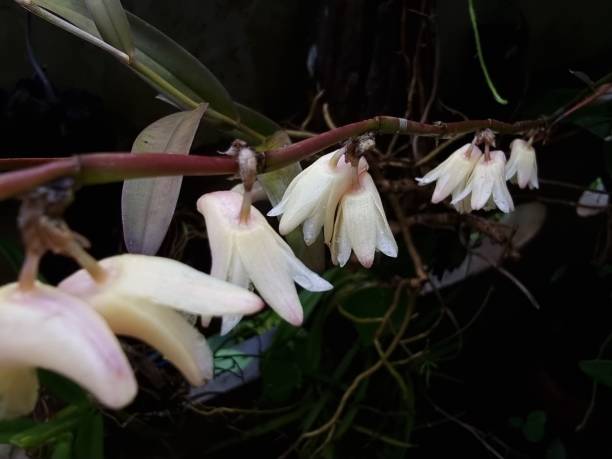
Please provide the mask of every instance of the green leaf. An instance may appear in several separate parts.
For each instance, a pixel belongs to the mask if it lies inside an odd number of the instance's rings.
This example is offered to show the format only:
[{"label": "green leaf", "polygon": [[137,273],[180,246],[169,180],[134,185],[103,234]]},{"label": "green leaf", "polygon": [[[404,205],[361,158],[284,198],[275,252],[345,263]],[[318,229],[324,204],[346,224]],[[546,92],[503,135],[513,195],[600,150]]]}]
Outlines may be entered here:
[{"label": "green leaf", "polygon": [[[359,288],[355,289],[346,297],[341,302],[343,309],[357,319],[370,319],[381,318],[389,308],[392,302],[394,293],[392,289],[386,288],[365,286],[364,288]],[[360,340],[363,345],[371,345],[375,334],[379,327],[380,322],[373,322],[366,323],[355,321],[354,325],[360,337]],[[393,315],[392,319],[396,318]]]},{"label": "green leaf", "polygon": [[609,140],[612,136],[612,103],[607,103],[595,104],[581,109],[569,117],[568,116],[568,121],[587,130],[596,136],[604,140]]},{"label": "green leaf", "polygon": [[[236,108],[228,92],[210,70],[205,66],[194,56],[173,40],[151,25],[127,11],[128,18],[131,25],[137,51],[136,60],[146,57],[148,63],[154,63],[155,68],[164,70],[164,74],[168,82],[179,89],[183,89],[194,98],[195,103],[207,102],[215,110],[233,119],[238,119]],[[167,93],[156,84],[152,83],[161,93]]]},{"label": "green leaf", "polygon": [[215,371],[227,371],[236,370],[236,366],[238,366],[240,370],[244,370],[254,359],[254,358],[234,348],[223,348],[216,351],[214,355],[214,365]]},{"label": "green leaf", "polygon": [[540,410],[536,410],[529,413],[523,425],[522,430],[524,437],[529,441],[533,443],[539,442],[544,438],[547,420],[547,416],[545,412]]},{"label": "green leaf", "polygon": [[10,443],[21,448],[35,448],[43,445],[54,439],[55,439],[76,428],[86,417],[90,416],[92,407],[83,407],[72,405],[61,411],[47,422],[38,424],[11,437]]},{"label": "green leaf", "polygon": [[[125,180],[122,193],[122,214],[124,238],[128,252],[155,255],[163,241],[173,216],[181,189],[182,176]],[[197,130],[207,106],[202,103],[197,109],[172,114],[161,119],[150,125],[141,132],[135,141],[132,149],[132,153],[170,153],[189,154]]]},{"label": "green leaf", "polygon": [[83,0],[32,0],[33,4],[41,7],[53,13],[69,22],[89,34],[98,38],[102,39],[102,38]]},{"label": "green leaf", "polygon": [[126,13],[122,5],[120,0],[85,0],[85,3],[103,39],[112,46],[125,52],[128,56],[133,57],[135,52],[133,39]]},{"label": "green leaf", "polygon": [[612,360],[606,360],[596,359],[594,360],[587,360],[579,362],[579,368],[596,382],[608,387],[612,387]]},{"label": "green leaf", "polygon": [[72,381],[62,376],[47,370],[39,369],[37,370],[40,383],[55,397],[67,403],[82,406],[89,405],[90,403],[86,392],[78,385]]},{"label": "green leaf", "polygon": [[566,449],[563,444],[559,438],[553,440],[546,450],[546,454],[545,459],[567,459],[567,453]]},{"label": "green leaf", "polygon": [[295,361],[293,349],[291,345],[281,347],[277,347],[271,352],[267,352],[262,363],[262,376],[263,388],[262,395],[264,399],[274,402],[279,403],[287,401],[301,384],[303,377],[302,371]]},{"label": "green leaf", "polygon": [[[159,92],[165,95],[176,104],[185,109],[193,109],[196,104],[207,102],[211,108],[233,119],[238,119],[237,110],[229,94],[213,73],[196,58],[181,46],[154,27],[136,16],[126,11],[135,47],[132,69]],[[69,22],[90,35],[101,40],[103,40],[83,0],[32,0],[33,4],[42,7]],[[177,97],[176,93],[182,94],[194,103],[188,105],[185,100]],[[94,44],[102,46],[99,42]]]},{"label": "green leaf", "polygon": [[28,418],[19,418],[17,419],[0,421],[0,444],[4,444],[9,443],[12,438],[16,435],[33,427],[38,423]]},{"label": "green leaf", "polygon": [[81,422],[75,432],[74,447],[74,455],[75,459],[85,458],[90,459],[104,459],[104,426],[103,419],[100,413],[96,412]]},{"label": "green leaf", "polygon": [[[72,434],[65,434],[62,438],[58,440],[54,446],[52,455],[51,459],[72,459]],[[78,456],[77,454],[76,458],[86,457],[88,456]]]},{"label": "green leaf", "polygon": [[0,257],[2,257],[6,263],[14,273],[18,273],[22,264],[24,259],[24,255],[17,241],[6,238],[0,238]]}]

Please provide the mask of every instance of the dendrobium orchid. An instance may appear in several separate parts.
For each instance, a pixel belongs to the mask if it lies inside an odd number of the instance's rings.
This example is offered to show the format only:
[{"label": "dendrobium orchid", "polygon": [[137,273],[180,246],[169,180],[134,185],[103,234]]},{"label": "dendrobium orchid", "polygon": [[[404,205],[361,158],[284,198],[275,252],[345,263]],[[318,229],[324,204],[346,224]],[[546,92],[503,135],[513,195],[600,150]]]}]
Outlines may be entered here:
[{"label": "dendrobium orchid", "polygon": [[[279,226],[279,234],[286,235],[303,223],[303,232],[305,244],[310,245],[317,239],[323,226],[325,241],[329,243],[332,235],[335,215],[338,204],[342,196],[350,187],[353,173],[350,165],[345,162],[344,157],[345,149],[344,147],[321,157],[295,177],[285,192],[281,202],[268,212],[268,216],[277,216],[282,214]],[[359,163],[360,172],[366,170],[368,166],[364,158]]]},{"label": "dendrobium orchid", "polygon": [[504,169],[506,162],[504,151],[497,150],[491,151],[489,155],[482,155],[479,159],[470,176],[464,188],[452,199],[452,204],[456,206],[460,204],[462,200],[470,198],[469,203],[472,209],[477,210],[484,208],[488,210],[498,207],[502,212],[507,213],[514,210],[514,206],[512,198],[507,188]]},{"label": "dendrobium orchid", "polygon": [[511,144],[511,151],[510,158],[505,167],[505,176],[506,180],[513,179],[513,182],[518,183],[518,186],[523,189],[529,186],[530,189],[538,189],[539,187],[537,172],[537,161],[534,147],[532,145],[531,141],[526,141],[522,139],[515,139]]},{"label": "dendrobium orchid", "polygon": [[27,414],[33,410],[37,399],[38,383],[35,368],[41,368],[51,370],[73,380],[89,391],[104,405],[116,409],[129,404],[136,395],[137,385],[131,368],[115,336],[104,320],[85,302],[58,289],[37,283],[31,290],[23,291],[15,283],[0,287],[0,419],[13,418]]},{"label": "dendrobium orchid", "polygon": [[444,161],[435,168],[427,173],[423,178],[416,178],[419,185],[423,186],[431,183],[435,181],[436,185],[431,200],[434,204],[442,201],[452,194],[455,195],[462,190],[474,168],[482,155],[480,148],[472,143],[468,143],[455,151]]},{"label": "dendrobium orchid", "polygon": [[[333,288],[331,284],[307,268],[293,253],[290,247],[273,229],[262,214],[252,206],[246,220],[241,221],[240,214],[243,196],[231,191],[220,191],[203,195],[197,202],[197,207],[205,219],[212,257],[211,275],[245,287],[251,283],[261,296],[283,319],[297,326],[303,322],[303,313],[294,282],[311,291],[325,291]],[[231,313],[224,317],[222,332],[226,334],[238,321],[241,316]]]},{"label": "dendrobium orchid", "polygon": [[152,256],[125,254],[101,260],[99,264],[108,274],[103,281],[95,281],[86,270],[78,271],[60,283],[60,289],[89,303],[104,318],[115,333],[140,339],[160,351],[168,361],[175,365],[192,385],[199,385],[213,378],[213,357],[206,340],[178,311],[207,316],[220,316],[224,314],[251,314],[263,308],[263,302],[259,297],[247,290],[207,275],[175,260]]},{"label": "dendrobium orchid", "polygon": [[375,184],[368,172],[364,172],[359,175],[356,183],[352,189],[344,194],[340,203],[335,222],[331,246],[332,260],[334,264],[345,265],[349,259],[352,250],[362,265],[367,268],[372,266],[376,250],[380,251],[389,257],[397,257],[398,247],[388,224],[382,203]]}]

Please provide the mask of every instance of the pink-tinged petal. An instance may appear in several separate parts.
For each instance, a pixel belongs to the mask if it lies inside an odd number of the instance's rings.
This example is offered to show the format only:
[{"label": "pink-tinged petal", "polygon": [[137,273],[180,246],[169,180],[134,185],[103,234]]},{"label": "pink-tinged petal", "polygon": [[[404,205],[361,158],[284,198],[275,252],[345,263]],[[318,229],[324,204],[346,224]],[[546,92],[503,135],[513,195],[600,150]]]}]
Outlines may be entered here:
[{"label": "pink-tinged petal", "polygon": [[253,293],[245,289],[207,275],[177,261],[165,258],[130,254],[125,254],[101,260],[100,264],[109,274],[105,282],[97,283],[85,271],[81,270],[65,279],[59,286],[64,291],[97,304],[157,304],[198,315],[215,316],[226,314],[251,314],[263,308],[263,302]]},{"label": "pink-tinged petal", "polygon": [[0,289],[0,366],[39,367],[54,371],[75,381],[93,394],[101,403],[112,408],[120,408],[130,403],[136,394],[137,387],[132,370],[116,338],[104,320],[88,305],[77,298],[50,287],[38,285],[31,291],[25,292],[19,290],[16,284],[10,284]]},{"label": "pink-tinged petal", "polygon": [[341,267],[345,266],[350,257],[351,251],[350,239],[348,233],[348,227],[344,221],[344,216],[343,207],[340,205],[334,228],[331,247],[332,257],[332,262]]},{"label": "pink-tinged petal", "polygon": [[344,219],[343,224],[347,226],[347,230],[351,246],[356,256],[362,265],[367,268],[371,267],[373,263],[376,249],[377,225],[377,219],[378,215],[373,202],[364,188],[356,192],[346,194],[341,204],[344,215]]},{"label": "pink-tinged petal", "polygon": [[27,415],[34,410],[38,397],[38,392],[39,388],[38,377],[35,369],[30,367],[12,367],[0,367],[0,420],[13,419]]}]

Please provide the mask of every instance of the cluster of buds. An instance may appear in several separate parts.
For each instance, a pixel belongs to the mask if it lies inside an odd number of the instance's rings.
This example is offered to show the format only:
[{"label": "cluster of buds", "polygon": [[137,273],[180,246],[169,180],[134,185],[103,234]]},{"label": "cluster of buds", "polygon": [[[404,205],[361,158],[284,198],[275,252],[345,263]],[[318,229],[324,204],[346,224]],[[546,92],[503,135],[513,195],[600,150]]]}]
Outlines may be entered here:
[{"label": "cluster of buds", "polygon": [[[511,180],[521,188],[529,186],[530,190],[538,187],[537,166],[535,150],[531,140],[515,139],[511,144],[511,153],[508,162],[503,151],[499,150],[490,151],[490,148],[495,146],[495,140],[491,131],[486,130],[476,136],[472,142],[464,145],[454,152],[442,163],[421,178],[416,178],[420,186],[437,182],[431,199],[433,203],[439,203],[451,195],[451,203],[459,213],[466,213],[481,209],[489,210],[498,207],[504,214],[514,210],[514,204],[505,181]],[[479,148],[479,144],[484,144],[484,152]]]},{"label": "cluster of buds", "polygon": [[[100,403],[111,408],[121,408],[130,403],[138,391],[133,371],[116,336],[128,336],[142,341],[159,351],[193,385],[199,385],[213,378],[213,356],[205,338],[181,313],[199,316],[205,327],[215,315],[222,317],[222,334],[230,331],[244,315],[258,312],[266,303],[284,319],[297,327],[303,322],[303,313],[295,283],[310,291],[326,291],[334,288],[331,284],[305,266],[262,214],[252,205],[257,167],[256,153],[243,144],[235,144],[235,151],[243,184],[243,191],[222,191],[205,194],[196,203],[205,220],[212,256],[211,276],[176,261],[152,256],[124,254],[97,261],[86,252],[87,241],[67,227],[60,215],[71,200],[71,184],[40,188],[24,199],[19,220],[26,247],[26,258],[19,281],[0,288],[0,419],[8,419],[31,413],[38,399],[37,367],[47,369],[72,379],[91,393]],[[335,264],[346,265],[352,251],[363,266],[371,267],[377,250],[396,258],[398,249],[388,224],[379,194],[371,177],[363,153],[374,145],[371,138],[363,138],[322,157],[293,180],[280,203],[268,215],[280,215],[280,234],[286,234],[302,224],[305,243],[311,245],[323,230]],[[83,268],[60,282],[56,287],[44,285],[36,280],[40,258],[49,250],[72,257]]]}]

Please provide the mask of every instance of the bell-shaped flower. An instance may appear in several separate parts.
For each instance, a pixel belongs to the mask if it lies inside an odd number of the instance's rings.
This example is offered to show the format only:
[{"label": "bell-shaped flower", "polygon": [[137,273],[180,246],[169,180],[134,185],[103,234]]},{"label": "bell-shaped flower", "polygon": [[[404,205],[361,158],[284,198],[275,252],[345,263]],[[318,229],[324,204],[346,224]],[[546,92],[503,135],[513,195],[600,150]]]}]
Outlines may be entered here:
[{"label": "bell-shaped flower", "polygon": [[510,158],[505,167],[505,176],[506,180],[513,179],[513,182],[518,184],[520,188],[525,188],[528,184],[530,189],[539,189],[537,170],[537,163],[535,150],[530,142],[520,139],[515,139],[511,144],[511,151]]},{"label": "bell-shaped flower", "polygon": [[381,200],[375,184],[368,172],[364,172],[359,175],[359,184],[345,194],[341,200],[335,222],[331,246],[332,260],[335,264],[343,266],[347,263],[352,249],[362,265],[368,268],[373,264],[376,249],[391,257],[397,257],[398,247],[389,226]]},{"label": "bell-shaped flower", "polygon": [[513,211],[514,207],[513,201],[507,187],[504,172],[504,168],[506,161],[504,152],[498,150],[490,152],[490,158],[487,159],[486,155],[481,156],[473,170],[464,188],[452,199],[452,204],[456,206],[470,195],[470,205],[472,209],[477,210],[484,208],[488,210],[492,209],[496,206],[502,211],[506,213]]},{"label": "bell-shaped flower", "polygon": [[139,339],[157,350],[182,373],[192,385],[199,385],[213,377],[213,355],[205,339],[178,311],[207,316],[220,316],[226,314],[251,314],[263,308],[263,302],[259,297],[247,290],[207,275],[177,261],[160,257],[130,254],[125,254],[101,260],[100,265],[107,273],[106,280],[97,283],[85,270],[79,271],[62,281],[59,285],[60,289],[84,300],[93,306],[99,314],[105,318],[114,333]]},{"label": "bell-shaped flower", "polygon": [[115,336],[106,323],[91,307],[81,300],[52,287],[36,284],[32,290],[23,291],[14,283],[0,288],[0,418],[13,418],[27,414],[33,410],[37,399],[38,383],[35,368],[43,368],[56,372],[74,381],[90,392],[104,405],[117,409],[129,404],[136,395],[137,385],[131,368]]},{"label": "bell-shaped flower", "polygon": [[[345,149],[341,148],[320,158],[294,178],[285,192],[281,202],[268,212],[268,216],[277,216],[282,214],[279,226],[279,231],[282,235],[286,235],[303,223],[303,232],[305,244],[310,245],[317,239],[322,227],[324,227],[325,242],[329,242],[332,234],[335,214],[340,198],[350,188],[353,172],[350,165],[345,162],[343,157]],[[360,173],[368,168],[367,163],[363,157],[359,164]]]},{"label": "bell-shaped flower", "polygon": [[[296,326],[303,322],[303,313],[294,282],[311,291],[324,291],[334,288],[331,284],[310,270],[297,258],[284,240],[277,234],[257,208],[251,207],[247,221],[240,221],[239,216],[243,199],[240,194],[230,191],[221,191],[203,195],[197,202],[197,208],[204,216],[211,250],[212,260],[211,275],[245,287],[251,283],[261,296],[283,319]],[[222,332],[227,332],[240,318],[236,316],[225,316]]]},{"label": "bell-shaped flower", "polygon": [[471,173],[482,154],[481,150],[475,145],[468,143],[454,152],[444,161],[435,168],[427,173],[423,178],[416,178],[419,185],[423,186],[431,183],[435,181],[436,185],[431,200],[434,204],[442,201],[452,194],[460,191]]}]

